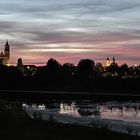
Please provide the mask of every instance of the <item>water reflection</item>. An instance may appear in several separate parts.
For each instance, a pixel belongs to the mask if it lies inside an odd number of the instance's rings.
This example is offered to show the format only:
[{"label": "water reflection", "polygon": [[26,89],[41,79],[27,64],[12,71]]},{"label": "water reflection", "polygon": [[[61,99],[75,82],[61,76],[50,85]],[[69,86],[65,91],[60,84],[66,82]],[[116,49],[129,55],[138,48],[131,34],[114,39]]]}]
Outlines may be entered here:
[{"label": "water reflection", "polygon": [[140,124],[140,103],[123,103],[121,104],[106,104],[100,105],[100,113],[101,113],[100,115],[102,118],[115,119],[127,121],[132,121],[139,122]]},{"label": "water reflection", "polygon": [[126,133],[128,128],[129,128],[133,129],[134,133],[137,132],[140,136],[140,102],[136,103],[128,102],[124,103],[116,102],[98,103],[94,103],[91,101],[82,101],[78,102],[72,101],[66,102],[68,101],[64,101],[62,102],[53,102],[46,104],[25,104],[25,102],[22,106],[26,111],[32,118],[38,118],[45,119],[49,120],[50,116],[53,116],[53,120],[65,123],[78,123],[84,125],[89,125],[92,123],[97,124],[97,121],[99,126],[102,126],[107,125],[109,129],[111,129],[115,131],[124,132]]},{"label": "water reflection", "polygon": [[93,117],[100,116],[102,118],[110,119],[114,119],[128,121],[135,121],[140,123],[140,103],[113,103],[95,104],[86,104],[88,105],[81,104],[77,104],[74,102],[70,103],[72,104],[62,103],[60,105],[60,109],[59,113],[61,114],[65,114],[70,115],[76,117],[80,117],[84,116]]},{"label": "water reflection", "polygon": [[69,104],[67,103],[60,103],[60,109],[59,113],[61,114],[65,114],[77,117],[80,117],[79,110],[79,109],[76,104],[77,103],[73,102]]},{"label": "water reflection", "polygon": [[44,104],[40,105],[35,104],[29,105],[28,105],[24,103],[23,105],[22,103],[22,108],[26,110],[26,109],[30,110],[28,109],[35,110],[45,110],[46,108]]},{"label": "water reflection", "polygon": [[[86,103],[82,102],[84,101],[78,102],[77,103],[73,101],[71,102],[64,102],[58,103],[54,105],[52,105],[52,108],[48,107],[48,105],[46,104],[41,104],[43,105],[38,104],[26,105],[28,104],[23,104],[22,107],[29,112],[34,111],[42,111],[43,114],[43,109],[45,114],[52,112],[53,113],[61,115],[65,115],[75,117],[91,117],[91,118],[95,117],[99,117],[104,119],[123,120],[123,121],[136,122],[140,123],[140,103],[121,103],[117,102],[99,103],[91,103],[93,102]],[[59,106],[57,105],[59,104]]]}]

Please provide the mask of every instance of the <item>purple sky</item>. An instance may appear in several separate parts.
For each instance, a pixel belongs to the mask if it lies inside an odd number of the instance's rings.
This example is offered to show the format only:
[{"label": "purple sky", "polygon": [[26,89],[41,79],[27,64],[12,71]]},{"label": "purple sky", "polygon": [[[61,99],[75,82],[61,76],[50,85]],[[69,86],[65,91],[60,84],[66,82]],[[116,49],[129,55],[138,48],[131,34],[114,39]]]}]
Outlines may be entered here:
[{"label": "purple sky", "polygon": [[69,62],[76,64],[80,59],[84,58],[88,58],[93,59],[97,62],[105,63],[106,58],[107,56],[111,58],[115,56],[118,64],[127,63],[131,65],[136,64],[140,64],[140,0],[0,0],[0,44],[2,49],[6,39],[8,39],[10,43],[11,47],[11,63],[16,64],[17,59],[22,56],[24,64],[35,64],[39,65],[46,64],[47,60],[52,57],[55,58],[62,63]]}]

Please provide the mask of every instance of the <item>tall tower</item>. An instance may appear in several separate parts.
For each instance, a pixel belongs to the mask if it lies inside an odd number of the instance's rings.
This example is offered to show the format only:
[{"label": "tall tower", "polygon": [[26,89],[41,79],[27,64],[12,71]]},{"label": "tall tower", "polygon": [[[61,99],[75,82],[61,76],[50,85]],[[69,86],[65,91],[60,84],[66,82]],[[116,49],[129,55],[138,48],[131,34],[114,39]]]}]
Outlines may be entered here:
[{"label": "tall tower", "polygon": [[5,56],[5,63],[6,65],[10,65],[10,46],[8,42],[8,41],[7,39],[5,46],[4,52]]},{"label": "tall tower", "polygon": [[107,57],[106,64],[107,67],[110,66],[110,62],[109,57]]},{"label": "tall tower", "polygon": [[115,57],[113,56],[112,62],[113,66],[116,62],[115,61]]}]

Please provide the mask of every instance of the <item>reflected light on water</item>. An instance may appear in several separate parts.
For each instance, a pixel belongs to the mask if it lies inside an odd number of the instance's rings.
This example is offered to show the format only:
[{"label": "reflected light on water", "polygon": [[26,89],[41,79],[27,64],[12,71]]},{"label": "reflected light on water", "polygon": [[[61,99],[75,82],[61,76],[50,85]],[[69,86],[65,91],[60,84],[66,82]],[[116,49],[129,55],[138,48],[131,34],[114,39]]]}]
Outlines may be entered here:
[{"label": "reflected light on water", "polygon": [[27,105],[29,104],[22,104],[22,108],[28,113],[31,118],[34,118],[34,114],[41,115],[43,119],[47,120],[52,116],[53,116],[55,120],[60,122],[67,123],[77,123],[87,125],[91,125],[91,123],[97,124],[97,122],[101,126],[107,125],[109,129],[112,129],[113,131],[126,132],[127,132],[128,127],[132,129],[134,133],[138,133],[139,136],[140,134],[140,103],[133,103],[129,102],[125,103],[116,102],[100,103],[92,103],[92,101],[88,102],[89,103],[83,101],[79,102],[69,102],[61,103],[57,102],[45,104],[33,104]]},{"label": "reflected light on water", "polygon": [[44,104],[38,105],[39,104],[34,104],[30,105],[24,104],[22,106],[25,110],[29,112],[36,111],[41,111],[42,109],[42,113],[48,114],[51,113],[55,113],[56,117],[58,115],[63,115],[71,117],[83,117],[92,118],[99,117],[103,119],[118,120],[122,120],[128,122],[135,122],[140,123],[140,103],[106,103],[102,104],[90,103],[88,104],[72,102],[70,103],[61,103],[57,106],[53,105],[53,107],[51,108],[47,108],[48,105]]},{"label": "reflected light on water", "polygon": [[79,111],[78,113],[79,108],[77,107],[75,102],[70,103],[72,104],[62,103],[60,105],[60,109],[59,113],[61,114],[65,114],[70,115],[76,117],[80,117]]},{"label": "reflected light on water", "polygon": [[46,108],[46,107],[43,103],[42,105],[32,104],[33,105],[22,104],[22,108],[26,110],[26,109],[30,110],[28,109],[37,110],[35,111],[40,110],[45,110]]},{"label": "reflected light on water", "polygon": [[101,118],[105,118],[110,119],[120,120],[129,121],[136,122],[140,123],[140,108],[139,110],[140,104],[135,104],[134,102],[133,104],[129,104],[115,105],[102,105],[100,108],[101,115],[100,113]]}]

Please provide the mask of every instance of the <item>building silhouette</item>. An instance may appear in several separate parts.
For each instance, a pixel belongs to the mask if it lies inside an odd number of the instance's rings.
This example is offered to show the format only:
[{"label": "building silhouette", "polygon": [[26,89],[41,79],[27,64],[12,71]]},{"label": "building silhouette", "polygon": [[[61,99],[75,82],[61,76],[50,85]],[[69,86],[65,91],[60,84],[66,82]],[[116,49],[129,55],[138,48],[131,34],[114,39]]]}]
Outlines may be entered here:
[{"label": "building silhouette", "polygon": [[10,46],[7,40],[5,46],[4,51],[1,51],[0,56],[0,63],[1,65],[5,65],[9,66],[10,64]]},{"label": "building silhouette", "polygon": [[106,62],[106,67],[108,67],[115,64],[116,62],[115,63],[115,58],[114,55],[112,60],[108,59],[110,58],[108,56]]}]

